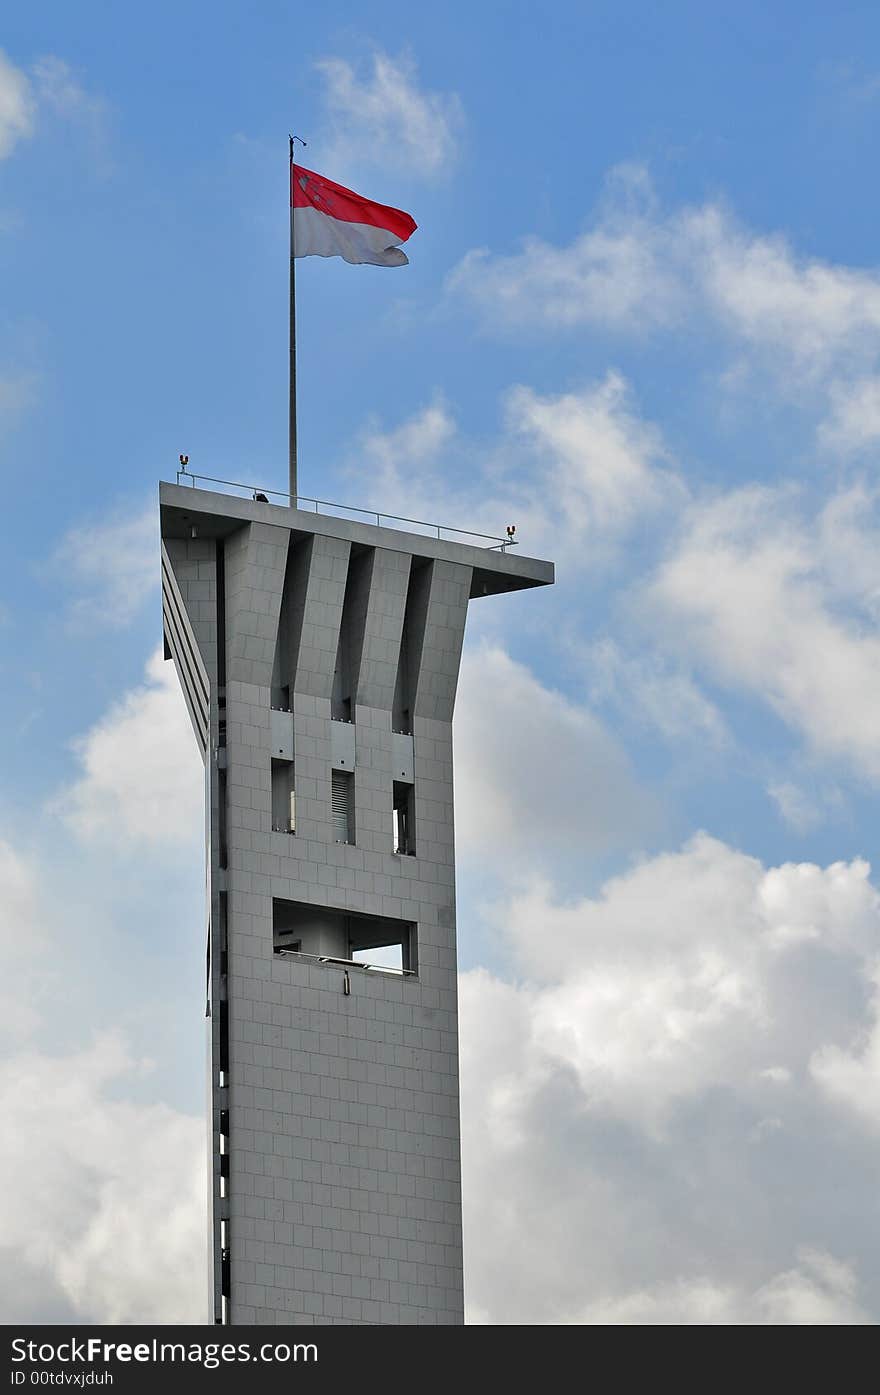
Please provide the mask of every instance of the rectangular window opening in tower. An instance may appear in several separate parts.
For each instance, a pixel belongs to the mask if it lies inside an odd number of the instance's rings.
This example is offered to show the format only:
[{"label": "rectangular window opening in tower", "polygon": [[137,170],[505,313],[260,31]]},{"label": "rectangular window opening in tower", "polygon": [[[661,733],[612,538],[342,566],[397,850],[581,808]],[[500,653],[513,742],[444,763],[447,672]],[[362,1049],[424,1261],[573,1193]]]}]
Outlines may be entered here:
[{"label": "rectangular window opening in tower", "polygon": [[348,954],[351,961],[369,969],[388,971],[404,974],[416,973],[416,936],[415,927],[401,922],[388,921],[361,916],[348,916]]},{"label": "rectangular window opening in tower", "polygon": [[396,854],[415,856],[415,830],[414,787],[411,783],[394,780],[393,787],[392,821],[393,845]]},{"label": "rectangular window opening in tower", "polygon": [[414,977],[418,966],[418,932],[416,923],[396,919],[349,912],[331,907],[273,899],[273,949],[276,956],[301,955],[326,965],[351,965],[361,969],[391,972]]},{"label": "rectangular window opening in tower", "polygon": [[293,761],[272,758],[271,763],[271,825],[274,833],[296,834],[296,800],[294,778],[294,765]]},{"label": "rectangular window opening in tower", "polygon": [[354,773],[333,770],[331,785],[332,819],[334,842],[352,845],[355,841],[354,800]]}]

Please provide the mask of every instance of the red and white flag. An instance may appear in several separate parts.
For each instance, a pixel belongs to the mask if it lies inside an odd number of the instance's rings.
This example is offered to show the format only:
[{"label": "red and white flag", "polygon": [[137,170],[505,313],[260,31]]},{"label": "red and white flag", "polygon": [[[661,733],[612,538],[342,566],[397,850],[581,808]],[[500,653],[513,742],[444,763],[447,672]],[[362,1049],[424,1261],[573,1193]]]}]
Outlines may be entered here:
[{"label": "red and white flag", "polygon": [[410,215],[400,210],[374,202],[299,165],[291,165],[291,234],[293,255],[298,258],[311,255],[343,257],[350,264],[369,264],[381,266],[400,266],[408,264],[408,258],[399,246],[416,230],[417,225]]}]

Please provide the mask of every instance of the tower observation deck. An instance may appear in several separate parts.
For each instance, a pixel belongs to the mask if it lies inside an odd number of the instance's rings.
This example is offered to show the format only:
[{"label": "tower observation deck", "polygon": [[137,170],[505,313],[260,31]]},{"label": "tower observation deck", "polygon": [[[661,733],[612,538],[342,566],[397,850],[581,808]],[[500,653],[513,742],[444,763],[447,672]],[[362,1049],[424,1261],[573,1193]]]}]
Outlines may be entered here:
[{"label": "tower observation deck", "polygon": [[237,1324],[460,1324],[463,1320],[453,804],[452,719],[468,603],[473,599],[553,583],[553,566],[507,549],[264,502],[184,484],[160,484],[165,655],[174,661],[205,765],[206,797],[210,1292],[214,1321]]}]

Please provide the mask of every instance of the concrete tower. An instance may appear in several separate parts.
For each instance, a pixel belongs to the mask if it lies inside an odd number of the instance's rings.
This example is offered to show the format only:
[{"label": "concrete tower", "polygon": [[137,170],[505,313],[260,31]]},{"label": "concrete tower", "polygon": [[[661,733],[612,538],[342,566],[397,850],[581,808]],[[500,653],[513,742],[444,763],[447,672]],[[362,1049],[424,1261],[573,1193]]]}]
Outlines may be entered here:
[{"label": "concrete tower", "polygon": [[160,485],[165,653],[174,660],[206,766],[211,1289],[215,1321],[237,1323],[461,1323],[463,1319],[451,721],[469,599],[553,582],[553,565],[516,554],[177,485]]}]

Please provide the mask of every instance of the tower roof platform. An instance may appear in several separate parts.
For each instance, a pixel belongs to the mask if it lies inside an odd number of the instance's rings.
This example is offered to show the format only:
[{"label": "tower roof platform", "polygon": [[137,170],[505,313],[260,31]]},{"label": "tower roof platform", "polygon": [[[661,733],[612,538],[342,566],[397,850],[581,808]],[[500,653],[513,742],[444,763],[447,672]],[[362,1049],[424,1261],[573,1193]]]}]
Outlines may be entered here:
[{"label": "tower roof platform", "polygon": [[190,539],[194,525],[200,538],[221,540],[248,523],[259,523],[284,528],[302,537],[318,534],[357,544],[400,552],[409,556],[452,562],[474,568],[470,598],[511,592],[554,583],[554,563],[525,556],[501,539],[474,542],[481,535],[460,529],[402,519],[398,522],[458,535],[462,541],[394,526],[393,516],[371,512],[368,517],[389,522],[369,522],[341,517],[315,509],[296,508],[188,485],[160,482],[161,538]]}]

